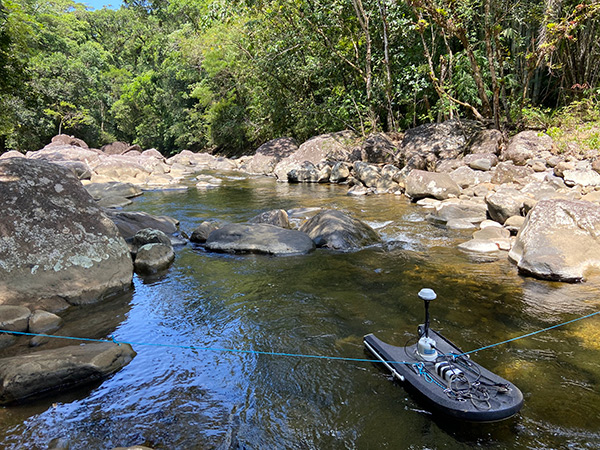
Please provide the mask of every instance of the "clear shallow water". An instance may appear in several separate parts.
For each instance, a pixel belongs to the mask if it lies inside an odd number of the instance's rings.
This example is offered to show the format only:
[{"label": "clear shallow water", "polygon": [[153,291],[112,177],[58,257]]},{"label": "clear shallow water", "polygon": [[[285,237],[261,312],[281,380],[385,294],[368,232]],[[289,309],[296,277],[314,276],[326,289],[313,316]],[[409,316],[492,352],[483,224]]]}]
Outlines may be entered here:
[{"label": "clear shallow water", "polygon": [[147,279],[135,278],[132,293],[98,304],[68,311],[61,334],[101,338],[113,333],[117,340],[149,344],[134,346],[138,356],[120,372],[101,383],[58,398],[0,409],[0,446],[7,448],[108,448],[144,444],[157,448],[201,449],[206,448],[415,448],[600,448],[600,318],[596,317],[479,353],[472,358],[516,383],[525,395],[525,407],[514,419],[495,424],[459,424],[434,416],[375,364],[187,349],[178,345],[359,358],[371,358],[363,351],[362,336],[372,331],[388,342],[403,346],[423,318],[423,307],[415,295],[423,286],[435,289],[439,297],[432,305],[433,325],[467,351],[593,312],[600,307],[597,281],[573,286],[522,278],[505,258],[476,257],[459,252],[454,245],[469,238],[468,233],[446,230],[425,221],[426,211],[396,196],[353,198],[345,195],[346,189],[340,186],[279,184],[269,178],[226,179],[222,188],[202,192],[148,192],[129,208],[177,217],[186,233],[208,218],[242,222],[267,209],[329,207],[344,210],[378,228],[387,245],[345,254],[319,250],[307,256],[281,257],[213,254],[191,245],[178,249],[176,261],[167,273]]}]

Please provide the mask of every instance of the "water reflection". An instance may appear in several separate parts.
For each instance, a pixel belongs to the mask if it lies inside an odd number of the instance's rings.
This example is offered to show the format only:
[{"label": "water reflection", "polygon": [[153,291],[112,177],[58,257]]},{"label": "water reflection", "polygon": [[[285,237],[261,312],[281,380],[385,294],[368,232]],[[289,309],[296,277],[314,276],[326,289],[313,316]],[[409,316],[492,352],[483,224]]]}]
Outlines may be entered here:
[{"label": "water reflection", "polygon": [[109,448],[143,443],[155,448],[468,448],[476,446],[507,448],[558,448],[569,445],[581,448],[600,446],[599,348],[594,343],[600,329],[599,317],[478,353],[473,358],[517,384],[525,394],[525,406],[520,416],[500,424],[476,425],[454,423],[428,413],[419,401],[374,364],[205,350],[220,348],[365,358],[361,336],[372,331],[391,343],[404,345],[424,317],[416,292],[425,286],[435,289],[439,299],[432,305],[433,325],[467,351],[521,335],[598,309],[597,283],[568,285],[521,278],[503,254],[482,258],[456,250],[455,245],[469,238],[469,234],[433,225],[426,220],[426,211],[397,196],[351,198],[342,186],[290,185],[263,178],[227,178],[221,187],[210,191],[152,192],[138,198],[131,208],[176,217],[188,234],[205,219],[244,221],[267,209],[331,207],[347,211],[377,227],[387,244],[347,254],[319,250],[309,255],[279,258],[253,255],[211,254],[191,245],[178,249],[175,264],[168,272],[151,278],[136,278],[133,293],[93,307],[71,311],[64,333],[115,335],[119,340],[133,342],[138,355],[131,364],[109,379],[74,396],[0,410],[4,448],[42,448],[68,441],[70,448]]}]

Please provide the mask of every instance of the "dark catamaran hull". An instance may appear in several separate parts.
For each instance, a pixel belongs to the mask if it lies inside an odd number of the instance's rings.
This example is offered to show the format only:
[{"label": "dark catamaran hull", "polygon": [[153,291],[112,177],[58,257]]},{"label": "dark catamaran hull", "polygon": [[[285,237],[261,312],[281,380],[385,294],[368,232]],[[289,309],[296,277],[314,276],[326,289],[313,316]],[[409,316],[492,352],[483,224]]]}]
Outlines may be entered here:
[{"label": "dark catamaran hull", "polygon": [[[523,395],[515,385],[493,373],[464,356],[456,357],[451,355],[461,355],[462,351],[441,335],[430,329],[429,334],[436,342],[436,348],[440,355],[436,361],[430,362],[424,361],[417,355],[416,346],[400,347],[387,344],[371,334],[364,336],[365,347],[398,379],[411,386],[429,401],[430,405],[439,412],[457,419],[475,422],[491,422],[506,419],[514,415],[521,409],[523,402]],[[439,361],[454,370],[462,374],[450,383],[437,372],[435,366]]]}]

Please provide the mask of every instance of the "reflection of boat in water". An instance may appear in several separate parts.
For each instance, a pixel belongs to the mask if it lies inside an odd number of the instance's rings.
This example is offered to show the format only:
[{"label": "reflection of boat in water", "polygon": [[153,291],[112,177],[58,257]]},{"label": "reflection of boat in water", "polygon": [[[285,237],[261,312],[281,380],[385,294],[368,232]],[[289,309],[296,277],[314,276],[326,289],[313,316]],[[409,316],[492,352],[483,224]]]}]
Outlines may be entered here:
[{"label": "reflection of boat in water", "polygon": [[364,336],[365,346],[396,378],[417,390],[430,404],[437,411],[455,418],[477,422],[486,422],[502,420],[511,417],[521,409],[523,402],[523,395],[515,385],[486,369],[473,361],[451,342],[440,334],[429,328],[428,303],[437,297],[432,289],[422,289],[418,296],[425,301],[426,315],[425,325],[418,327],[419,340],[416,344],[403,347],[394,346],[386,343],[371,334]]}]

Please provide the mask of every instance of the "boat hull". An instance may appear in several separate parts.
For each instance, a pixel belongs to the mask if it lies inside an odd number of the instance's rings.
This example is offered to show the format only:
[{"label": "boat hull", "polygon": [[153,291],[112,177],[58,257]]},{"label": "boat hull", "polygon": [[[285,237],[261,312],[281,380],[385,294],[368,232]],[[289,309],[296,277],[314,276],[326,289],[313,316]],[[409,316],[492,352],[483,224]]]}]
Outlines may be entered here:
[{"label": "boat hull", "polygon": [[[440,355],[435,362],[425,361],[418,356],[415,345],[404,347],[398,347],[385,343],[372,334],[364,336],[364,345],[397,379],[412,387],[428,401],[432,408],[443,414],[457,419],[474,422],[492,422],[507,419],[520,411],[523,403],[523,396],[520,390],[513,384],[488,370],[464,356],[456,356],[462,354],[461,350],[441,335],[430,329],[428,335],[436,341],[436,348]],[[449,376],[444,377],[444,365],[447,370],[451,370],[461,375],[448,381]],[[440,369],[436,371],[436,363],[440,363]]]}]

